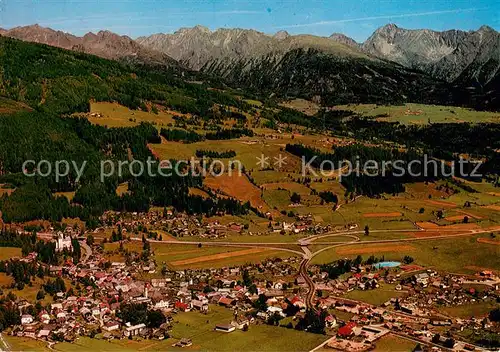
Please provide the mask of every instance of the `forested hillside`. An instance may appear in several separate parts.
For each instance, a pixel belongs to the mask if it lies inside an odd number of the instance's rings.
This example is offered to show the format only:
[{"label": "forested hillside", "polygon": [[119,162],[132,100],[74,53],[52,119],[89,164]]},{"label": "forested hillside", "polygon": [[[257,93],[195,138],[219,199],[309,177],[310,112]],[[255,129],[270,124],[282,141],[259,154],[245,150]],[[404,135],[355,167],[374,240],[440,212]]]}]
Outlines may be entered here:
[{"label": "forested hillside", "polygon": [[[9,198],[6,194],[0,198],[0,207],[4,221],[24,221],[34,219],[60,220],[64,217],[79,217],[84,220],[91,220],[107,209],[138,211],[147,210],[151,205],[164,206],[174,206],[189,213],[246,212],[248,208],[231,199],[209,199],[188,195],[188,187],[201,185],[201,179],[189,176],[160,178],[144,177],[134,178],[126,173],[120,177],[114,175],[106,179],[104,183],[99,182],[101,160],[109,159],[115,161],[137,159],[145,162],[148,157],[155,158],[148,148],[147,143],[160,143],[160,134],[154,126],[144,123],[136,127],[111,129],[93,125],[85,119],[69,117],[71,113],[89,111],[89,101],[116,101],[131,108],[145,108],[145,101],[159,102],[167,107],[204,116],[215,103],[247,108],[241,101],[221,92],[211,91],[202,86],[186,83],[168,71],[148,71],[92,56],[38,44],[33,44],[0,37],[0,95],[28,105],[34,111],[3,114],[0,119],[0,184],[7,184],[17,189]],[[54,176],[28,178],[21,174],[24,161],[44,159],[53,164],[59,160],[73,161],[79,165],[87,161],[86,171],[77,184],[75,169],[58,181]],[[129,181],[129,192],[121,196],[116,195],[117,184]],[[56,198],[53,193],[72,191],[76,192],[71,205],[65,197]]]},{"label": "forested hillside", "polygon": [[248,89],[257,94],[265,95],[276,94],[280,96],[296,96],[308,99],[317,96],[321,97],[323,105],[330,105],[361,102],[365,103],[396,104],[404,102],[416,102],[449,104],[452,100],[451,91],[444,82],[437,81],[422,73],[410,70],[398,65],[390,64],[382,61],[353,57],[344,57],[312,49],[295,49],[283,55],[271,55],[255,59],[229,60],[225,59],[217,60],[206,65],[202,70],[208,73],[224,77],[228,82]]},{"label": "forested hillside", "polygon": [[216,91],[207,90],[204,86],[186,83],[178,77],[176,72],[165,69],[128,66],[114,61],[103,59],[98,57],[39,44],[28,43],[0,36],[0,95],[25,103],[36,109],[56,113],[88,112],[89,100],[104,101],[116,101],[132,109],[140,107],[144,100],[160,101],[183,112],[202,114],[208,110],[215,102],[237,106],[242,103],[230,96]]}]

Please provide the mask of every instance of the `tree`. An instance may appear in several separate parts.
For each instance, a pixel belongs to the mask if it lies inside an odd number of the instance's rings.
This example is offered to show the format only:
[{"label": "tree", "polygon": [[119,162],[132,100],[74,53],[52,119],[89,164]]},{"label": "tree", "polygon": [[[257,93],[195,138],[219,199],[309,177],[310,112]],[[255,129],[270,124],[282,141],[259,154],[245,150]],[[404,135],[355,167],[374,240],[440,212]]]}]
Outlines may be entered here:
[{"label": "tree", "polygon": [[75,238],[74,237],[71,241],[72,243],[73,251],[72,255],[74,264],[75,263],[77,263],[80,261],[81,255],[81,249],[79,241]]},{"label": "tree", "polygon": [[410,256],[406,255],[405,255],[403,259],[403,261],[405,264],[409,264],[413,262],[414,260],[414,258]]},{"label": "tree", "polygon": [[450,338],[446,339],[443,345],[448,348],[452,349],[455,345],[455,340],[453,338]]},{"label": "tree", "polygon": [[93,235],[89,234],[86,239],[87,244],[90,246],[92,246],[94,243],[94,239]]},{"label": "tree", "polygon": [[301,202],[301,196],[298,194],[294,192],[290,198],[291,202],[295,204],[297,204]]},{"label": "tree", "polygon": [[363,260],[361,255],[358,255],[355,259],[353,263],[354,266],[357,266],[361,264]]},{"label": "tree", "polygon": [[467,224],[469,221],[469,217],[468,216],[464,216],[463,221],[463,223]]},{"label": "tree", "polygon": [[496,308],[491,311],[490,311],[489,315],[489,319],[494,322],[500,322],[500,308]]},{"label": "tree", "polygon": [[258,292],[258,290],[255,284],[251,284],[248,288],[249,293],[253,294],[257,294]]},{"label": "tree", "polygon": [[268,306],[267,305],[267,298],[264,294],[260,294],[258,298],[254,303],[254,308],[255,308],[260,311],[266,311]]},{"label": "tree", "polygon": [[278,326],[279,325],[279,321],[283,319],[283,318],[279,313],[275,312],[270,316],[269,317],[267,321],[267,324],[270,325]]},{"label": "tree", "polygon": [[369,227],[367,224],[364,229],[364,233],[366,237],[367,236],[369,235],[369,230],[370,232]]},{"label": "tree", "polygon": [[422,206],[422,208],[420,208],[419,213],[422,214],[426,211],[425,210]]},{"label": "tree", "polygon": [[163,324],[166,322],[166,318],[161,311],[153,310],[151,310],[147,312],[147,320],[146,325],[150,328],[158,328]]},{"label": "tree", "polygon": [[43,290],[39,290],[36,297],[37,300],[41,300],[45,298],[45,292]]},{"label": "tree", "polygon": [[252,278],[251,278],[247,269],[244,269],[242,276],[243,281],[243,285],[248,288],[249,287],[252,285]]},{"label": "tree", "polygon": [[416,345],[412,352],[422,352],[423,350],[421,345],[420,344],[420,343]]},{"label": "tree", "polygon": [[439,343],[440,341],[440,334],[435,334],[432,338],[432,342],[435,343]]}]

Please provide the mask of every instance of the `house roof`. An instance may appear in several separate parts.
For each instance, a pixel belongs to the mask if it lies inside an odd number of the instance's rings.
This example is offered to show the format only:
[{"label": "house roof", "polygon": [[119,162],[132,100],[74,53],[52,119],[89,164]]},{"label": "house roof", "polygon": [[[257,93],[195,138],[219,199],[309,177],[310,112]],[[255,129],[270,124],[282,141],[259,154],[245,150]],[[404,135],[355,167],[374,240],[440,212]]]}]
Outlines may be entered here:
[{"label": "house roof", "polygon": [[353,322],[349,322],[349,323],[342,327],[338,329],[338,335],[343,336],[350,336],[353,332],[353,328],[357,325]]},{"label": "house roof", "polygon": [[232,304],[234,300],[230,298],[226,297],[221,297],[218,302],[221,304],[226,305],[230,305]]}]

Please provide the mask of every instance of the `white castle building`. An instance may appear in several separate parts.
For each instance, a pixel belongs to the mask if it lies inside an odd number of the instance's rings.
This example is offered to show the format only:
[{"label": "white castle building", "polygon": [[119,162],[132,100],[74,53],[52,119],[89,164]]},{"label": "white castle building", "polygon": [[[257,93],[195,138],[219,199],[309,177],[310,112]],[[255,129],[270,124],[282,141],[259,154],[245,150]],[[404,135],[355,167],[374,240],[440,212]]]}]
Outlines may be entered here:
[{"label": "white castle building", "polygon": [[70,236],[66,236],[61,232],[59,232],[57,236],[56,243],[56,251],[62,251],[65,249],[69,249],[67,250],[72,251],[72,239]]}]

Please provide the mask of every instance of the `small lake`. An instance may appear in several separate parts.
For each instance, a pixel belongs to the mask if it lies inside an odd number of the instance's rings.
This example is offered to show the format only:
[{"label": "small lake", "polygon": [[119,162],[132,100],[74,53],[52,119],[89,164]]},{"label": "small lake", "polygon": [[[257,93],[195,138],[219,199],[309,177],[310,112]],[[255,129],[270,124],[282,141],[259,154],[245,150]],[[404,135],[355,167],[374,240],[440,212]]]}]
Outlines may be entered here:
[{"label": "small lake", "polygon": [[392,261],[383,261],[385,262],[380,262],[373,265],[374,267],[378,269],[383,268],[388,268],[397,267],[401,265],[401,263],[400,262]]}]

